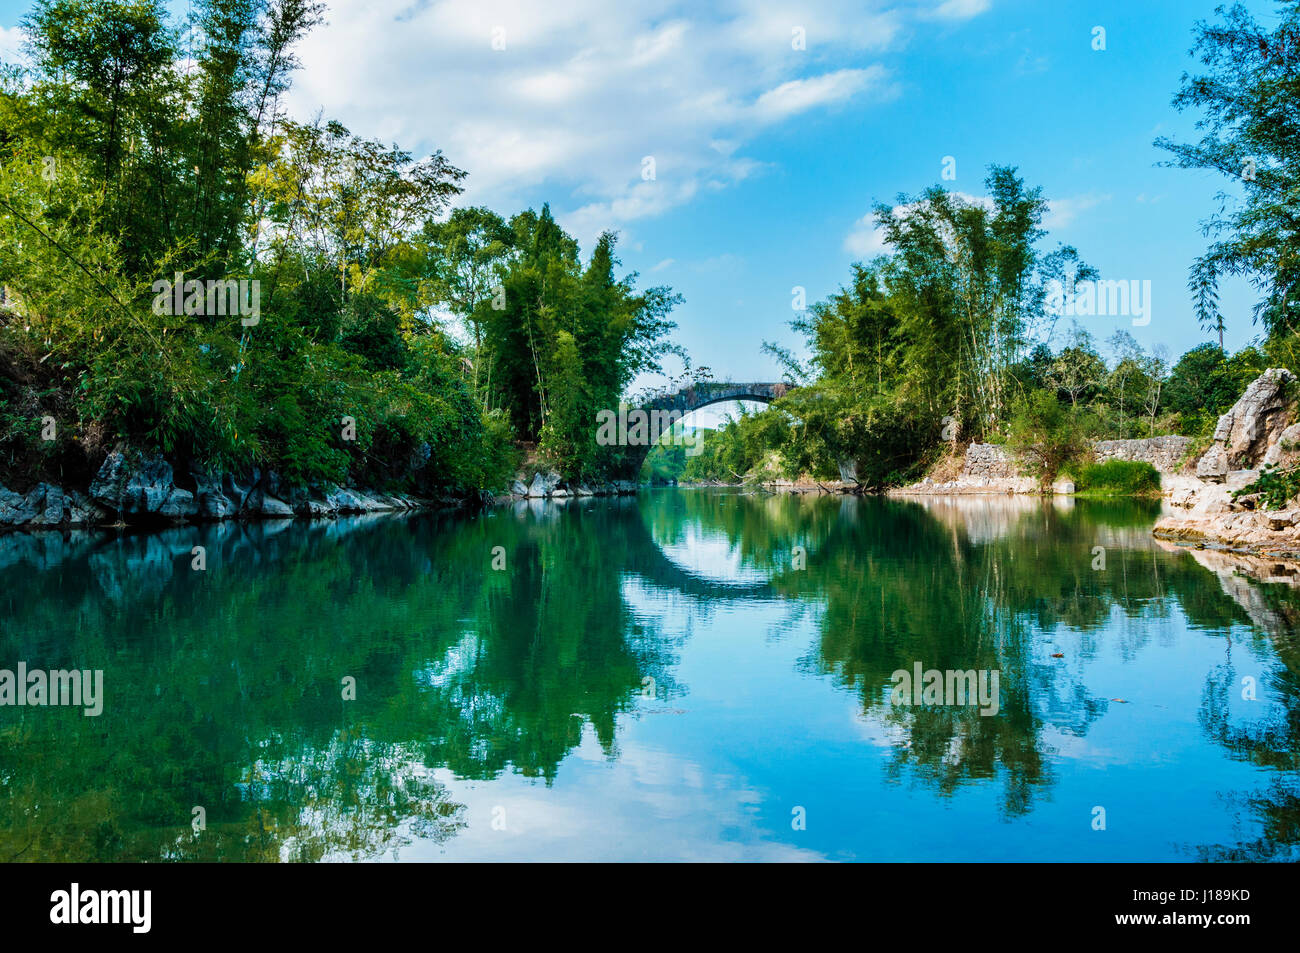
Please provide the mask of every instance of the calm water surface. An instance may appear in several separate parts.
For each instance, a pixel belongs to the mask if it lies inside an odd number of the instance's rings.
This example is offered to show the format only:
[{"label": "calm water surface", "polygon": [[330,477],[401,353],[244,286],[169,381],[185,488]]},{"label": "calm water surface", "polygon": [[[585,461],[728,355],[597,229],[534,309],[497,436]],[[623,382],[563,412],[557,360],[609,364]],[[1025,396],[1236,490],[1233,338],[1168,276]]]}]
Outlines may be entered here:
[{"label": "calm water surface", "polygon": [[[1150,538],[1151,507],[1011,498],[898,501],[665,489],[632,499],[526,503],[487,512],[195,528],[144,534],[11,535],[0,539],[0,668],[103,669],[106,701],[98,718],[65,708],[0,707],[0,860],[236,859],[241,860],[1132,860],[1295,859],[1300,856],[1300,649],[1293,627],[1300,605],[1285,571],[1264,566],[1262,583],[1221,554],[1165,549]],[[925,668],[999,671],[1000,711],[983,718],[975,707],[891,705],[892,672]],[[190,569],[195,545],[206,547],[206,571]]]}]

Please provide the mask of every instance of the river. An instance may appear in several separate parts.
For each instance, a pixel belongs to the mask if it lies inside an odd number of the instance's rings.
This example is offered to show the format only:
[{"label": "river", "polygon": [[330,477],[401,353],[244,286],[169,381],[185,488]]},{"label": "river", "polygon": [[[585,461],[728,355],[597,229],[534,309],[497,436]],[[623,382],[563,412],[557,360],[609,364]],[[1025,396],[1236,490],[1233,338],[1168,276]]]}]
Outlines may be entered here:
[{"label": "river", "polygon": [[[903,500],[666,489],[629,498],[523,502],[486,511],[193,527],[134,533],[14,534],[0,538],[0,669],[102,671],[102,712],[51,705],[0,706],[0,860],[1215,860],[1299,858],[1300,604],[1288,578],[1259,583],[1206,554],[1160,546],[1149,535],[1159,505],[980,497]],[[900,695],[898,672],[996,673],[996,707]]]}]

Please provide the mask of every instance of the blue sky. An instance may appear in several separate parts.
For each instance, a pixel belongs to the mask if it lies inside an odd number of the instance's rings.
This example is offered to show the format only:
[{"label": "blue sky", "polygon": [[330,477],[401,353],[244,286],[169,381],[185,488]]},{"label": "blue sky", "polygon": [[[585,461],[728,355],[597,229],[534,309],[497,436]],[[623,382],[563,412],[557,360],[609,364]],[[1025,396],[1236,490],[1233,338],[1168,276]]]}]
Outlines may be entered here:
[{"label": "blue sky", "polygon": [[[1206,339],[1194,320],[1185,286],[1188,265],[1206,244],[1198,225],[1226,181],[1210,174],[1159,168],[1155,136],[1192,137],[1194,116],[1176,114],[1168,104],[1186,68],[1194,20],[1212,16],[1214,0],[1133,0],[1053,3],[1036,0],[867,0],[788,3],[777,0],[730,0],[713,4],[584,0],[549,3],[478,0],[333,0],[328,23],[307,40],[289,109],[301,119],[321,109],[359,133],[393,140],[420,154],[437,148],[470,173],[465,203],[487,204],[505,214],[546,201],[587,250],[601,228],[619,230],[624,269],[640,272],[640,284],[668,284],[685,295],[676,339],[719,377],[774,379],[778,370],[760,348],[765,339],[793,346],[791,289],[803,286],[811,303],[844,283],[851,263],[879,248],[865,217],[873,204],[940,183],[978,197],[988,163],[1012,163],[1053,201],[1048,242],[1072,243],[1106,278],[1152,281],[1152,320],[1143,328],[1113,317],[1082,321],[1101,341],[1122,326],[1146,346],[1164,345],[1173,357]],[[1253,338],[1250,289],[1238,283],[1224,289],[1230,348]],[[0,51],[12,44],[27,2],[0,0]],[[944,156],[956,158],[956,180],[939,180]],[[1271,23],[1272,3],[1251,1],[1247,6]],[[1105,28],[1105,51],[1092,49],[1096,26]],[[646,156],[655,159],[654,180],[642,177]]]}]

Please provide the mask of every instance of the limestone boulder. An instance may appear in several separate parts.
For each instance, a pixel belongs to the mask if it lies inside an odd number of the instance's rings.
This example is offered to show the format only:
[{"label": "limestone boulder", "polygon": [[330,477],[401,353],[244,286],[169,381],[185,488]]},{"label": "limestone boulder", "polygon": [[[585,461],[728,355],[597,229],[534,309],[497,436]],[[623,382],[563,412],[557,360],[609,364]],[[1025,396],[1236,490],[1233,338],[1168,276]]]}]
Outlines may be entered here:
[{"label": "limestone boulder", "polygon": [[1296,379],[1286,368],[1272,368],[1253,381],[1231,409],[1220,418],[1213,437],[1216,444],[1222,444],[1227,454],[1230,469],[1257,469],[1269,447],[1279,439],[1287,424],[1288,403],[1285,386]]},{"label": "limestone boulder", "polygon": [[1211,482],[1223,482],[1230,468],[1227,450],[1221,443],[1215,443],[1202,455],[1197,464],[1196,475],[1199,479]]},{"label": "limestone boulder", "polygon": [[541,473],[536,473],[526,491],[527,498],[543,498],[547,496],[550,489],[547,485],[546,480]]},{"label": "limestone boulder", "polygon": [[1289,426],[1282,431],[1277,440],[1270,445],[1262,461],[1262,466],[1272,466],[1284,469],[1290,469],[1300,464],[1300,422]]},{"label": "limestone boulder", "polygon": [[[139,517],[157,516],[175,490],[172,467],[159,455],[137,455],[122,451],[113,451],[106,458],[89,487],[89,495],[94,502],[108,510],[126,517]],[[178,498],[177,506],[184,502]]]}]

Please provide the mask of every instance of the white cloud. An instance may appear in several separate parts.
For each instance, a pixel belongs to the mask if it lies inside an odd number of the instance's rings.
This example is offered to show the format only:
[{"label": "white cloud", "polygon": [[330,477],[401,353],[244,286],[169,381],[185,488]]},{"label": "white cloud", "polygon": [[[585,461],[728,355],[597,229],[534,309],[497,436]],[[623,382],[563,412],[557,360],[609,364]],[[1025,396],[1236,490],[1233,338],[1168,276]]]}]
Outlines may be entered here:
[{"label": "white cloud", "polygon": [[991,0],[944,0],[929,16],[938,19],[962,20],[971,18],[987,11],[991,6]]},{"label": "white cloud", "polygon": [[[705,191],[726,187],[761,171],[765,162],[743,152],[762,129],[824,109],[877,101],[898,94],[892,76],[870,56],[897,47],[920,12],[912,0],[728,0],[710,9],[682,0],[619,4],[601,0],[568,0],[563,4],[539,4],[523,0],[333,0],[326,23],[305,40],[288,108],[301,120],[322,109],[357,133],[392,140],[421,155],[436,148],[470,174],[463,200],[511,210],[527,191],[546,184],[558,218],[581,238],[677,207]],[[654,178],[643,178],[643,158],[654,157]],[[807,48],[792,42],[800,29]],[[493,49],[494,36],[504,41],[504,49]]]},{"label": "white cloud", "polygon": [[0,60],[7,65],[24,62],[25,58],[21,52],[25,37],[20,27],[7,28],[0,25]]},{"label": "white cloud", "polygon": [[1066,228],[1072,224],[1081,214],[1103,203],[1110,201],[1112,195],[1091,193],[1084,195],[1049,200],[1047,213],[1044,217],[1042,226],[1050,232]]},{"label": "white cloud", "polygon": [[843,243],[845,250],[860,258],[867,259],[886,252],[888,248],[883,229],[876,226],[874,213],[869,213],[856,221]]},{"label": "white cloud", "polygon": [[811,78],[788,81],[760,95],[755,106],[756,113],[766,121],[780,120],[817,107],[842,102],[869,88],[884,89],[889,73],[883,67],[876,65],[866,69],[845,69]]}]

